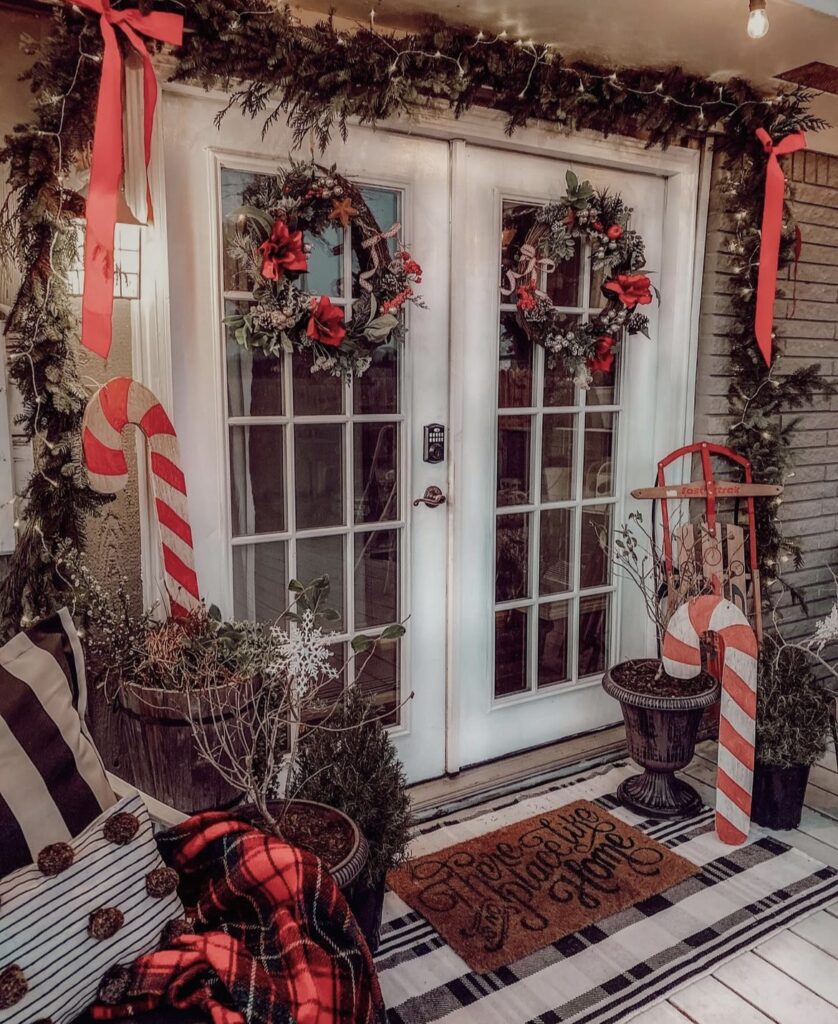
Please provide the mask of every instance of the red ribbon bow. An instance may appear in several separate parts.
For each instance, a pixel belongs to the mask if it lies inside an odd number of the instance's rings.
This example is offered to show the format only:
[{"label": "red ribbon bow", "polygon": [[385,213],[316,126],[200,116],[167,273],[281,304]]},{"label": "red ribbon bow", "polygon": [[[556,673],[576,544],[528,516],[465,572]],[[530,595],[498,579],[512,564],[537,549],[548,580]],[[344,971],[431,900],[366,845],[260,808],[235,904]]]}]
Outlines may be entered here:
[{"label": "red ribbon bow", "polygon": [[756,306],[755,329],[758,346],[768,366],[771,362],[774,302],[775,298],[785,190],[785,178],[777,157],[803,149],[807,145],[802,132],[790,134],[775,144],[764,128],[758,128],[756,134],[768,156],[761,236]]},{"label": "red ribbon bow", "polygon": [[106,359],[111,347],[114,269],[114,240],[119,190],[123,169],[123,105],[122,56],[116,33],[118,28],[143,60],[144,82],[144,133],[145,167],[149,164],[154,113],[157,97],[157,82],[151,58],[140,35],[178,46],[182,42],[183,19],[181,15],[160,12],[145,14],[136,9],[112,10],[109,0],[72,0],[75,4],[99,15],[104,48],[92,153],[90,180],[86,207],[85,274],[82,310],[82,344]]}]

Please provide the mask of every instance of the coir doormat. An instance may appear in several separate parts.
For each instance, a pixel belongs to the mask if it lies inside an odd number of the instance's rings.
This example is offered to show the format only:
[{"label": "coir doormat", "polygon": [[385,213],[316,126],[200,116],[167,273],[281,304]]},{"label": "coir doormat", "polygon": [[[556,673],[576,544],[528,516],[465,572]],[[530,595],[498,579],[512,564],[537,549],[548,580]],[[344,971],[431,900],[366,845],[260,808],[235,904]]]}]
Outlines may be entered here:
[{"label": "coir doormat", "polygon": [[492,971],[598,921],[657,894],[696,874],[699,868],[654,839],[587,800],[578,800],[408,862],[389,876],[389,885],[407,904],[423,916],[475,972]]}]

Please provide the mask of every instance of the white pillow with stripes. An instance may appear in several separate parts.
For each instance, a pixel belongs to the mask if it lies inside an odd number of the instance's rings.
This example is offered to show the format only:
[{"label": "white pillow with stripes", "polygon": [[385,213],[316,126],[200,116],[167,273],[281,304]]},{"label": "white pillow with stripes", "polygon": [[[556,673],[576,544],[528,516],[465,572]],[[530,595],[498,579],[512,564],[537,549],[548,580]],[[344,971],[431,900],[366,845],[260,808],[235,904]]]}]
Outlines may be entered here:
[{"label": "white pillow with stripes", "polygon": [[65,609],[13,638],[0,648],[0,876],[33,861],[44,845],[69,840],[117,800],[108,784],[102,761],[85,724],[87,690],[83,652],[69,612]]},{"label": "white pillow with stripes", "polygon": [[[105,973],[114,965],[129,965],[139,956],[158,948],[166,922],[183,915],[183,908],[176,891],[159,898],[149,894],[146,883],[149,872],[164,867],[154,840],[153,827],[141,796],[128,796],[100,816],[68,843],[75,853],[72,864],[58,874],[48,877],[34,864],[19,869],[0,880],[0,993],[12,967],[17,981],[25,979],[26,993],[13,1005],[0,1008],[0,1024],[30,1024],[46,1019],[55,1024],[68,1024],[96,1000],[97,991]],[[90,914],[104,908],[116,908],[124,915],[120,928],[109,938],[94,938],[89,933]],[[123,811],[135,816],[140,826],[130,841],[119,844],[105,838],[104,825],[114,815]]]}]

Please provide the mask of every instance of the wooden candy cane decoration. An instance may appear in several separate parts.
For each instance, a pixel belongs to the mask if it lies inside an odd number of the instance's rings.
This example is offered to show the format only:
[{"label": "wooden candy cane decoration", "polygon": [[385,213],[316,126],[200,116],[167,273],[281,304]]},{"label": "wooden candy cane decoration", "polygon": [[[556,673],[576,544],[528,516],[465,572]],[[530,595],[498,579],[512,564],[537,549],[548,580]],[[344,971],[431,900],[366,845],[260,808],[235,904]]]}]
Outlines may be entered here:
[{"label": "wooden candy cane decoration", "polygon": [[750,824],[753,783],[758,645],[755,634],[743,612],[730,602],[716,595],[695,597],[677,609],[670,620],[662,651],[665,670],[675,678],[691,678],[699,673],[701,666],[700,637],[707,632],[716,634],[723,651],[722,688],[717,777],[715,828],[720,841],[735,846],[746,841]]},{"label": "wooden candy cane decoration", "polygon": [[128,469],[120,435],[127,424],[133,424],[141,430],[148,442],[152,491],[154,496],[166,589],[170,598],[172,615],[180,618],[201,605],[194,561],[193,541],[188,515],[185,477],[180,467],[179,446],[175,430],[163,407],[149,389],[128,377],[117,377],[104,384],[89,401],[84,414],[82,429],[83,452],[91,487],[101,493],[117,493],[127,483]]}]

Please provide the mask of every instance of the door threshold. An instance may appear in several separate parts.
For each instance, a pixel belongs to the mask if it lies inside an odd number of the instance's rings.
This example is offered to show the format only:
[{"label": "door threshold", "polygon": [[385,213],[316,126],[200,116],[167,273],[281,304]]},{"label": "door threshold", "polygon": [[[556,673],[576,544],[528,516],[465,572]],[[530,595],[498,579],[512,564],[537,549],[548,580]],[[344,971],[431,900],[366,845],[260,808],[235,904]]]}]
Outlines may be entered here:
[{"label": "door threshold", "polygon": [[593,733],[588,733],[465,769],[455,775],[442,777],[410,786],[409,792],[416,820],[423,821],[453,812],[495,796],[516,793],[531,786],[619,759],[627,754],[624,725],[620,723]]}]

